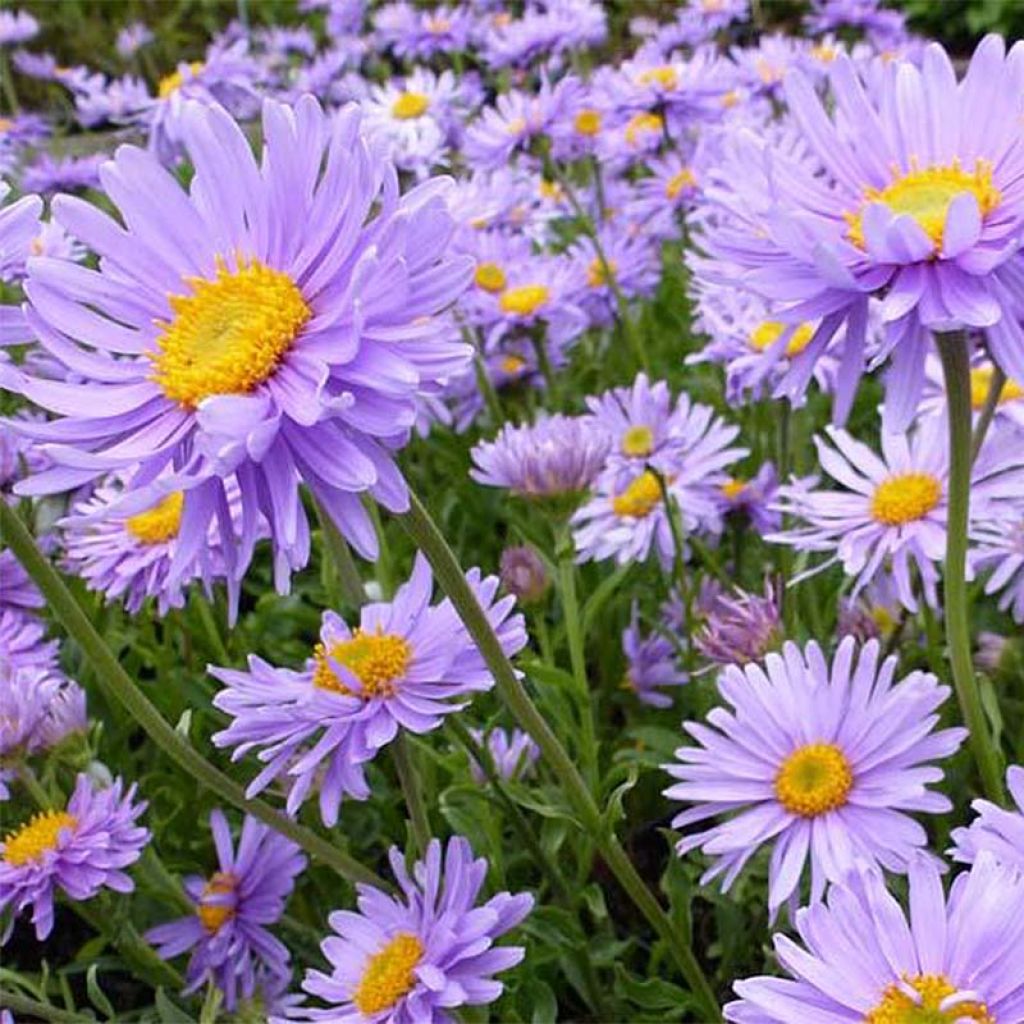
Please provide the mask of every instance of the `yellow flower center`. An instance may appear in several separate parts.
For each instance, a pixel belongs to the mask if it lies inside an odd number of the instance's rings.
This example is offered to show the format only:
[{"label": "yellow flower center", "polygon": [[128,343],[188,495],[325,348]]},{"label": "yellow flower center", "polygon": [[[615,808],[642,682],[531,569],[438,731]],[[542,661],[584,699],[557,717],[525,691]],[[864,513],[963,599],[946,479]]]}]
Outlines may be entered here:
[{"label": "yellow flower center", "polygon": [[[196,913],[207,932],[214,934],[231,918],[235,915],[235,909],[227,904],[215,903],[211,904],[199,903],[196,908]],[[233,892],[237,884],[237,879],[231,872],[216,872],[205,884],[202,893],[202,897],[227,894]]]},{"label": "yellow flower center", "polygon": [[740,101],[741,97],[739,91],[734,89],[726,92],[721,98],[720,102],[723,108],[729,109],[737,105]]},{"label": "yellow flower center", "polygon": [[392,106],[392,114],[396,119],[403,120],[420,118],[429,108],[429,99],[425,94],[414,92],[403,92],[395,100]]},{"label": "yellow flower center", "polygon": [[500,366],[503,372],[509,375],[519,374],[525,367],[527,362],[522,358],[515,355],[507,355],[501,361]]},{"label": "yellow flower center", "polygon": [[443,16],[434,15],[428,18],[425,23],[428,32],[435,35],[443,34],[451,30],[451,21]]},{"label": "yellow flower center", "polygon": [[873,621],[883,635],[889,635],[896,626],[896,621],[889,609],[884,606],[880,605],[874,607],[870,610],[870,614]]},{"label": "yellow flower center", "polygon": [[609,276],[614,278],[617,272],[617,262],[611,259],[607,260],[607,274],[605,267],[600,258],[595,257],[588,266],[587,275],[587,283],[590,288],[598,288],[606,286],[609,282]]},{"label": "yellow flower center", "polygon": [[564,194],[560,184],[554,181],[549,181],[545,179],[541,179],[539,186],[539,193],[544,198],[553,201],[560,201],[564,198]]},{"label": "yellow flower center", "polygon": [[507,133],[511,135],[518,135],[526,131],[527,123],[524,117],[516,117],[509,121],[506,127]]},{"label": "yellow flower center", "polygon": [[675,200],[683,190],[695,187],[697,182],[694,172],[689,168],[683,168],[669,179],[665,186],[665,196],[671,200]]},{"label": "yellow flower center", "polygon": [[614,497],[612,503],[613,512],[619,517],[639,519],[647,517],[662,499],[661,487],[657,477],[652,471],[647,470],[628,485],[624,491]]},{"label": "yellow flower center", "polygon": [[734,500],[742,494],[747,486],[747,482],[741,479],[733,478],[728,481],[721,486],[721,492],[728,500]]},{"label": "yellow flower center", "polygon": [[945,1009],[941,1008],[942,1002],[958,990],[944,975],[919,975],[914,977],[905,977],[905,983],[917,993],[917,999],[913,998],[895,984],[889,986],[885,991],[881,1002],[864,1016],[864,1024],[947,1024],[951,1022],[968,1020],[986,1024],[996,1024],[995,1018],[989,1013],[986,1004],[966,1001],[956,1002]]},{"label": "yellow flower center", "polygon": [[0,134],[4,134],[10,131],[14,127],[15,123],[11,118],[0,117]]},{"label": "yellow flower center", "polygon": [[492,293],[502,292],[506,285],[506,276],[501,266],[494,262],[482,262],[477,265],[474,278],[476,286],[483,290]]},{"label": "yellow flower center", "polygon": [[334,644],[330,651],[330,658],[352,672],[361,683],[362,693],[355,694],[338,679],[331,667],[325,645],[317,644],[314,653],[315,665],[312,682],[317,687],[348,695],[357,695],[367,699],[379,696],[390,697],[396,692],[395,682],[406,674],[413,650],[404,638],[396,634],[368,633],[356,629],[351,638]]},{"label": "yellow flower center", "polygon": [[[752,331],[749,336],[751,347],[758,351],[765,351],[778,341],[789,325],[776,321],[765,321]],[[785,355],[790,358],[797,356],[805,349],[812,339],[816,327],[810,323],[802,323],[793,330],[785,350]]]},{"label": "yellow flower center", "polygon": [[[158,95],[160,99],[166,99],[181,88],[187,78],[179,68],[162,78],[158,85]],[[204,62],[198,61],[188,64],[189,79],[193,78],[200,74],[204,67]]]},{"label": "yellow flower center", "polygon": [[623,454],[634,457],[645,457],[651,454],[654,448],[654,434],[652,428],[646,425],[634,425],[627,429],[622,438],[621,447]]},{"label": "yellow flower center", "polygon": [[254,260],[231,272],[220,259],[215,280],[193,277],[185,279],[193,293],[168,297],[175,316],[170,322],[161,322],[162,332],[157,341],[157,351],[151,356],[155,369],[153,378],[170,399],[191,410],[211,395],[249,393],[272,375],[313,313],[290,275]]},{"label": "yellow flower center", "polygon": [[641,112],[630,118],[626,125],[624,134],[628,144],[636,145],[642,134],[656,134],[662,132],[663,120],[661,116],[653,113]]},{"label": "yellow flower center", "polygon": [[27,823],[19,829],[6,835],[3,858],[10,865],[20,867],[32,861],[41,860],[46,852],[56,848],[61,832],[66,829],[74,830],[78,823],[74,816],[64,811],[48,811],[37,814]]},{"label": "yellow flower center", "polygon": [[871,502],[871,516],[878,522],[891,526],[898,526],[921,519],[939,505],[942,494],[942,486],[939,480],[931,474],[915,472],[892,475],[880,483],[876,489]]},{"label": "yellow flower center", "polygon": [[182,492],[174,492],[164,498],[154,506],[146,511],[130,517],[124,523],[126,531],[143,544],[150,545],[167,542],[177,537],[180,527],[184,496]]},{"label": "yellow flower center", "polygon": [[829,64],[835,61],[839,55],[839,51],[837,47],[826,44],[820,44],[811,48],[811,56],[823,63]]},{"label": "yellow flower center", "polygon": [[853,774],[847,758],[836,745],[828,743],[814,743],[799,747],[783,761],[775,780],[775,792],[779,801],[789,812],[805,817],[814,817],[844,806],[853,783]]},{"label": "yellow flower center", "polygon": [[506,290],[499,299],[500,308],[504,313],[522,316],[529,316],[536,312],[548,302],[550,295],[550,289],[544,285],[530,284]]},{"label": "yellow flower center", "polygon": [[637,77],[637,83],[641,85],[656,85],[666,90],[674,90],[678,84],[678,74],[676,69],[669,65],[663,65],[642,71]]},{"label": "yellow flower center", "polygon": [[370,1016],[391,1008],[412,989],[416,981],[414,970],[423,958],[424,948],[418,937],[413,934],[404,932],[396,935],[378,952],[369,958],[358,986],[352,996],[353,1003],[364,1016]]},{"label": "yellow flower center", "polygon": [[781,81],[783,74],[783,69],[764,58],[758,58],[755,62],[755,69],[762,82],[769,85]]},{"label": "yellow flower center", "polygon": [[595,136],[600,132],[602,125],[602,117],[599,111],[592,109],[584,109],[577,114],[574,120],[574,126],[575,130],[578,134],[591,137]]},{"label": "yellow flower center", "polygon": [[[979,367],[971,371],[971,393],[972,405],[977,411],[985,405],[990,390],[994,371],[992,367]],[[1000,394],[997,404],[1001,405],[1006,403],[1024,398],[1024,386],[1011,379],[1007,379]]]},{"label": "yellow flower center", "polygon": [[978,159],[973,174],[963,170],[958,159],[945,166],[936,166],[921,170],[916,168],[898,178],[884,189],[867,188],[861,209],[844,215],[849,225],[848,239],[859,248],[866,249],[866,243],[863,230],[864,206],[870,203],[884,203],[894,215],[911,216],[931,239],[935,253],[940,253],[948,211],[953,200],[966,193],[974,195],[983,219],[999,205],[1002,195],[993,183],[991,162]]}]

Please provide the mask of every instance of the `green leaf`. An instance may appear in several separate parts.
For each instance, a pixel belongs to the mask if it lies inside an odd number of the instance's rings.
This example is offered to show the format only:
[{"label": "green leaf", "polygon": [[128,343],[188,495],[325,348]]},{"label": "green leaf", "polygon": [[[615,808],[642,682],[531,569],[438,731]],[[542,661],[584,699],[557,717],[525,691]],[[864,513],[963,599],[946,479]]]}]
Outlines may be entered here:
[{"label": "green leaf", "polygon": [[155,1006],[159,1015],[160,1024],[195,1024],[194,1017],[187,1013],[169,998],[163,988],[157,988],[155,995]]},{"label": "green leaf", "polygon": [[114,1008],[102,990],[98,980],[98,966],[94,964],[88,968],[86,976],[86,987],[89,1000],[108,1020],[112,1021],[116,1020],[116,1014]]},{"label": "green leaf", "polygon": [[616,993],[634,1005],[649,1011],[657,1011],[657,1021],[667,1022],[681,1019],[689,1007],[695,1005],[691,995],[683,988],[659,978],[640,980],[630,975],[620,966],[617,971],[615,986]]}]

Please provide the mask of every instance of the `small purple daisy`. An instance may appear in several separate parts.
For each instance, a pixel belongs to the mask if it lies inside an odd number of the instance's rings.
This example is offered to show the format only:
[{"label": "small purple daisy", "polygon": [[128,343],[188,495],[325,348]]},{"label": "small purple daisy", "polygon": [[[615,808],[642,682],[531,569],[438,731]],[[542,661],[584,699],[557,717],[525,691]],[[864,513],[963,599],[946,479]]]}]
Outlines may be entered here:
[{"label": "small purple daisy", "polygon": [[976,799],[971,805],[977,816],[969,826],[955,829],[951,835],[954,845],[948,852],[953,860],[966,863],[975,863],[984,853],[988,853],[1001,862],[1024,872],[1024,768],[1014,764],[1008,769],[1006,777],[1007,787],[1016,805],[1015,809],[1009,810],[984,799]]}]

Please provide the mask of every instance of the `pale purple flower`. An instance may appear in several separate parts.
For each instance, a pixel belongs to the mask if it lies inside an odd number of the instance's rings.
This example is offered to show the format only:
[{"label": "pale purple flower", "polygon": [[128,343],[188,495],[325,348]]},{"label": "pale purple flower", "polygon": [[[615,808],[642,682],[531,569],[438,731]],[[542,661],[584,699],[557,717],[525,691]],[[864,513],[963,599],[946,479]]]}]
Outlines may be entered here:
[{"label": "pale purple flower", "polygon": [[[10,191],[10,186],[0,180],[0,203],[4,203],[0,210],[0,281],[10,282],[20,277],[24,270],[25,260],[30,252],[31,242],[39,232],[42,201],[37,195],[26,195],[9,204],[4,202]],[[25,335],[8,336],[12,328],[19,329],[22,322],[21,311],[15,306],[0,306],[0,344],[10,344],[17,340],[25,340]]]},{"label": "pale purple flower", "polygon": [[105,887],[124,894],[134,889],[134,883],[123,869],[137,861],[150,838],[150,832],[136,823],[146,807],[145,801],[136,801],[136,785],[125,788],[122,780],[117,778],[109,788],[97,789],[85,774],[80,774],[66,809],[43,812],[8,834],[0,845],[0,908],[11,908],[16,916],[30,907],[36,936],[41,942],[49,936],[54,922],[54,895],[58,889],[77,902],[90,899]]},{"label": "pale purple flower", "polygon": [[[478,743],[488,750],[496,772],[503,780],[515,780],[529,775],[540,755],[540,749],[528,734],[518,729],[506,730],[500,727],[495,727],[487,730],[473,729],[469,730]],[[470,776],[477,782],[482,784],[487,780],[483,770],[474,757],[470,757]]]},{"label": "pale purple flower", "polygon": [[373,19],[376,36],[382,49],[391,49],[399,57],[421,59],[440,54],[449,56],[454,52],[466,49],[473,22],[473,15],[467,7],[439,5],[424,9],[403,1],[386,4],[377,9]]},{"label": "pale purple flower", "polygon": [[131,58],[143,47],[152,41],[154,37],[153,33],[145,23],[137,21],[123,26],[118,32],[115,43],[115,47],[119,55],[125,59]]},{"label": "pale purple flower", "polygon": [[1008,768],[1006,778],[1007,787],[1016,806],[1010,810],[983,799],[975,799],[971,805],[977,816],[969,826],[954,829],[951,835],[954,847],[948,851],[953,860],[970,864],[976,863],[983,854],[987,853],[1003,864],[1024,871],[1024,768],[1014,764]]},{"label": "pale purple flower", "polygon": [[976,522],[972,529],[971,562],[976,570],[987,574],[985,594],[999,594],[999,608],[1010,613],[1017,624],[1024,624],[1024,503],[1018,502],[1018,514]]},{"label": "pale purple flower", "polygon": [[45,625],[33,615],[16,607],[2,607],[0,611],[0,674],[22,668],[51,671],[57,670],[58,641],[44,641]]},{"label": "pale purple flower", "polygon": [[[689,675],[680,669],[678,660],[680,651],[666,635],[657,629],[645,634],[641,629],[637,603],[633,602],[630,623],[622,634],[622,646],[627,665],[622,684],[624,688],[632,691],[642,703],[659,708],[666,708],[672,706],[672,697],[658,690],[679,686],[688,682]],[[666,628],[673,631],[673,623]]]},{"label": "pale purple flower", "polygon": [[123,78],[107,80],[103,78],[86,83],[85,87],[76,93],[75,103],[78,120],[86,128],[93,128],[107,122],[117,125],[131,122],[151,106],[152,100],[145,82],[138,78],[126,74]]},{"label": "pale purple flower", "polygon": [[5,549],[0,552],[0,610],[11,609],[21,612],[37,611],[44,606],[45,602],[42,595],[12,551]]},{"label": "pale purple flower", "polygon": [[39,33],[39,22],[27,12],[5,10],[0,12],[0,46],[8,46],[30,40]]},{"label": "pale purple flower", "polygon": [[709,661],[718,665],[743,665],[763,659],[769,652],[778,648],[782,640],[782,624],[780,610],[770,584],[766,584],[764,596],[747,593],[737,588],[735,592],[719,594],[704,612],[705,623],[694,639],[694,648]]},{"label": "pale purple flower", "polygon": [[95,188],[99,187],[99,166],[109,158],[103,153],[78,158],[74,157],[55,158],[47,154],[42,154],[23,170],[21,182],[22,189],[27,192],[46,193],[61,191],[75,191]]},{"label": "pale purple flower", "polygon": [[521,545],[507,548],[502,553],[500,563],[500,579],[503,587],[522,604],[536,603],[542,599],[549,589],[551,582],[547,566],[534,547]]},{"label": "pale purple flower", "polygon": [[194,992],[211,980],[223,993],[226,1010],[233,1011],[240,1001],[255,997],[260,979],[285,981],[291,976],[289,949],[268,930],[282,915],[298,875],[306,868],[307,860],[297,844],[251,816],[246,815],[236,850],[226,816],[216,808],[209,816],[219,867],[210,877],[189,876],[183,887],[196,908],[194,913],[148,930],[146,936],[163,959],[170,959],[191,950],[184,993]]},{"label": "pale purple flower", "polygon": [[[937,710],[952,692],[929,673],[915,671],[895,683],[898,660],[892,656],[879,664],[879,644],[873,640],[861,648],[849,637],[841,642],[830,665],[815,641],[802,650],[791,642],[760,664],[727,667],[718,679],[718,690],[733,710],[718,707],[708,715],[708,725],[688,721],[683,727],[697,743],[677,749],[678,762],[664,767],[677,781],[664,794],[694,805],[673,818],[673,826],[686,832],[675,848],[680,856],[699,848],[714,859],[701,883],[723,876],[723,888],[727,890],[756,851],[767,842],[773,846],[769,869],[769,907],[772,914],[798,889],[810,858],[812,901],[820,899],[827,881],[837,882],[860,859],[902,873],[927,840],[926,832],[907,812],[946,813],[953,807],[947,797],[926,787],[944,776],[931,762],[954,754],[968,734],[962,727],[935,731]],[[690,826],[719,816],[723,821],[691,833]]]},{"label": "pale purple flower", "polygon": [[781,525],[781,516],[775,507],[778,490],[778,478],[774,463],[765,461],[755,475],[747,480],[742,477],[731,477],[719,490],[719,499],[723,515],[726,520],[740,527],[751,526],[762,536],[777,531]]},{"label": "pale purple flower", "polygon": [[328,917],[333,933],[321,946],[331,971],[308,970],[302,988],[327,1003],[325,1009],[308,1008],[301,1019],[346,1024],[421,1022],[425,1024],[449,1024],[455,1020],[450,1011],[459,1007],[485,1005],[497,999],[504,987],[492,976],[521,962],[525,951],[519,946],[495,946],[496,940],[524,919],[535,902],[530,894],[499,893],[480,906],[475,906],[487,873],[487,862],[482,858],[474,860],[468,840],[457,836],[449,840],[443,858],[441,842],[432,839],[424,858],[408,873],[402,853],[396,847],[390,850],[391,867],[401,891],[397,897],[365,884],[358,885],[358,912],[336,911]]}]

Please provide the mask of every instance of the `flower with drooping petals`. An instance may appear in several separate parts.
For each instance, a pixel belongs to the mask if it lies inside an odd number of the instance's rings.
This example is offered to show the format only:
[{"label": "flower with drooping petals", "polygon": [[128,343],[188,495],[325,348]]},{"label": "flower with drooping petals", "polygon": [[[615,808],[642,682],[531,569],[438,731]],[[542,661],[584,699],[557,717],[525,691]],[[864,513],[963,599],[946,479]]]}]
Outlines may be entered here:
[{"label": "flower with drooping petals", "polygon": [[1015,809],[1006,809],[983,799],[972,801],[972,808],[978,817],[968,826],[953,830],[951,837],[955,846],[948,853],[954,860],[966,863],[976,863],[984,853],[991,854],[997,861],[1024,871],[1024,768],[1014,764],[1008,768],[1006,776],[1007,787],[1016,805]]},{"label": "flower with drooping petals", "polygon": [[[679,649],[664,633],[656,630],[646,634],[641,630],[637,603],[633,602],[630,623],[622,634],[622,647],[626,662],[626,669],[622,683],[623,688],[632,691],[642,703],[655,707],[664,708],[672,706],[672,697],[658,690],[684,685],[689,679],[688,674],[680,669],[678,661]],[[669,620],[666,630],[674,632],[679,624]]]},{"label": "flower with drooping petals", "polygon": [[779,645],[782,637],[781,613],[770,584],[766,584],[764,596],[750,594],[738,589],[735,594],[723,593],[718,595],[705,612],[705,624],[694,638],[694,646],[708,661],[720,665],[742,665],[761,660]]}]

